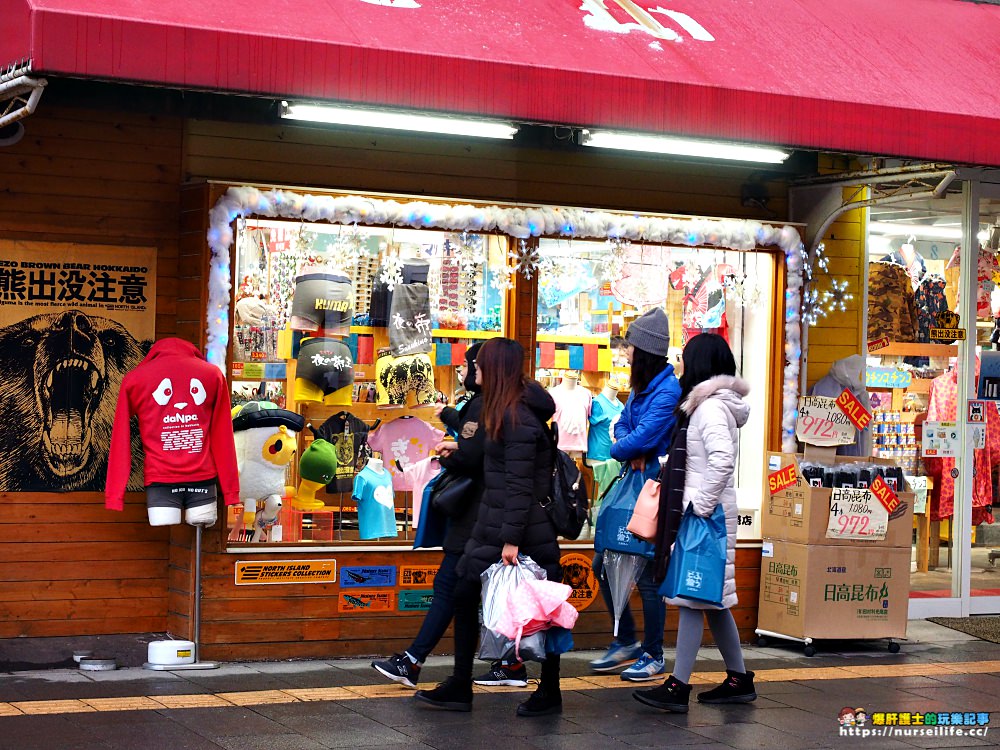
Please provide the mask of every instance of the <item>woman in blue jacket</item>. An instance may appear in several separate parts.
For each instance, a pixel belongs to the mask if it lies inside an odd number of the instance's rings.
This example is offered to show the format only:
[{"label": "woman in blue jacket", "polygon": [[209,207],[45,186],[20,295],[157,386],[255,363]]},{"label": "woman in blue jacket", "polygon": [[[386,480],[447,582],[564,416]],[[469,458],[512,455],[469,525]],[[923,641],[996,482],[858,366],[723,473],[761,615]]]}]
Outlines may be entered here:
[{"label": "woman in blue jacket", "polygon": [[[616,441],[611,448],[612,458],[651,478],[659,472],[658,457],[666,455],[675,418],[674,414],[681,389],[672,367],[667,360],[669,345],[669,322],[663,310],[657,306],[631,322],[626,334],[627,354],[631,368],[631,393],[614,431]],[[592,669],[601,672],[612,671],[629,662],[633,662],[620,676],[626,681],[647,681],[665,673],[663,650],[665,607],[653,578],[653,566],[647,563],[637,583],[643,604],[644,634],[642,643],[635,640],[635,624],[628,603],[620,617],[618,634],[604,656],[589,663]],[[603,576],[603,553],[594,553],[593,568],[609,611],[613,611],[610,586]]]}]

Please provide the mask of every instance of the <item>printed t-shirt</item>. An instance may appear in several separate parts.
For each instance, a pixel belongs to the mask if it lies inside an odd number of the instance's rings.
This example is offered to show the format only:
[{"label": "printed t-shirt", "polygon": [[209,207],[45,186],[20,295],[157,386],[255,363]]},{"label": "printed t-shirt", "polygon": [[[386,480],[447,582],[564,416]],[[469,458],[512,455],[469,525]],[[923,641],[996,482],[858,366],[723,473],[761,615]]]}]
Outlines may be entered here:
[{"label": "printed t-shirt", "polygon": [[436,457],[428,457],[405,468],[404,473],[407,480],[411,482],[413,493],[413,504],[412,527],[417,529],[420,516],[423,496],[425,488],[429,481],[440,472],[442,468]]},{"label": "printed t-shirt", "polygon": [[429,456],[430,452],[444,436],[444,432],[415,417],[402,417],[382,425],[368,436],[368,444],[372,449],[381,453],[384,462],[392,476],[394,488],[398,491],[408,491],[413,489],[411,482],[404,472],[407,467]]},{"label": "printed t-shirt", "polygon": [[361,540],[398,536],[395,520],[394,495],[391,475],[386,471],[378,472],[367,466],[355,477],[352,495],[358,506],[359,531]]},{"label": "printed t-shirt", "polygon": [[548,391],[555,401],[556,409],[552,420],[558,425],[559,438],[557,447],[561,450],[582,452],[587,450],[588,419],[591,411],[592,395],[588,389],[578,385],[572,388],[568,388],[561,384]]},{"label": "printed t-shirt", "polygon": [[612,402],[602,393],[593,398],[589,420],[591,427],[588,436],[587,458],[596,461],[605,461],[610,459],[611,435],[611,427],[613,422],[617,420],[624,408],[623,404],[616,399]]},{"label": "printed t-shirt", "polygon": [[334,493],[351,493],[355,474],[362,469],[370,453],[367,441],[370,426],[362,420],[346,412],[341,412],[332,416],[316,431],[317,437],[324,439],[334,445],[337,458],[337,467],[334,480],[327,485],[327,491]]}]

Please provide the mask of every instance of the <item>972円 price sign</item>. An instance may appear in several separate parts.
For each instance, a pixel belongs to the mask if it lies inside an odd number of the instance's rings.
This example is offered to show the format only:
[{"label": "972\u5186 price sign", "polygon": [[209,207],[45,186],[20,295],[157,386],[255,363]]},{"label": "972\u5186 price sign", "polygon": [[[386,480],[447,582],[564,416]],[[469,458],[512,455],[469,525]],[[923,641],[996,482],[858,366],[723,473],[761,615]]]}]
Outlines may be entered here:
[{"label": "972\u5186 price sign", "polygon": [[848,417],[837,404],[837,399],[829,397],[807,396],[799,399],[798,413],[796,421],[796,439],[811,445],[826,447],[853,444],[857,430]]},{"label": "972\u5186 price sign", "polygon": [[889,512],[886,508],[871,491],[866,489],[836,488],[831,492],[830,509],[826,538],[848,539],[884,540],[888,529]]}]

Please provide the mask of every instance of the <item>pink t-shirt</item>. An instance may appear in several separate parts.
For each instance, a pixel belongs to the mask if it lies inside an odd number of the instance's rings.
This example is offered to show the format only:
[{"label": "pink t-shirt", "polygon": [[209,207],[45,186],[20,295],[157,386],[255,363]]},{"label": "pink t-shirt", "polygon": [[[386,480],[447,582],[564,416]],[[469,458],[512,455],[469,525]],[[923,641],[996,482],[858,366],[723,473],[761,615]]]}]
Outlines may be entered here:
[{"label": "pink t-shirt", "polygon": [[588,389],[580,385],[570,388],[560,384],[548,391],[555,401],[556,409],[553,420],[558,426],[559,439],[558,448],[565,451],[586,451],[588,430],[592,403],[592,394]]},{"label": "pink t-shirt", "polygon": [[423,496],[427,483],[440,472],[442,467],[436,457],[428,457],[414,464],[407,466],[404,470],[405,479],[412,484],[413,497],[412,528],[418,528]]},{"label": "pink t-shirt", "polygon": [[383,461],[393,478],[393,486],[396,491],[408,491],[413,489],[412,483],[403,470],[429,456],[430,452],[444,436],[444,432],[415,417],[401,417],[381,425],[368,435],[368,444],[373,450],[381,453]]}]

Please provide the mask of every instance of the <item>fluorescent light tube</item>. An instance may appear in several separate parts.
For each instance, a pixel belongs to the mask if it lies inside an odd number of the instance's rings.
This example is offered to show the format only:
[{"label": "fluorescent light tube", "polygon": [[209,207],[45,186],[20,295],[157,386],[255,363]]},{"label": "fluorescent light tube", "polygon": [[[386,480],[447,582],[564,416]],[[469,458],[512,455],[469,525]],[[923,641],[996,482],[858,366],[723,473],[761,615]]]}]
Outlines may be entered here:
[{"label": "fluorescent light tube", "polygon": [[879,234],[895,236],[913,236],[918,238],[933,239],[962,240],[962,229],[957,227],[910,224],[899,224],[891,222],[882,222],[874,221],[868,223],[869,231]]},{"label": "fluorescent light tube", "polygon": [[780,163],[786,160],[790,154],[781,150],[767,147],[673,137],[598,130],[599,131],[584,131],[583,145],[592,147],[696,157],[768,163]]},{"label": "fluorescent light tube", "polygon": [[282,102],[282,118],[340,125],[434,133],[500,139],[512,139],[517,130],[513,124],[500,121],[403,112],[316,104],[301,104]]}]

